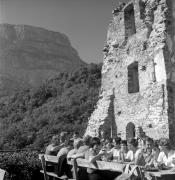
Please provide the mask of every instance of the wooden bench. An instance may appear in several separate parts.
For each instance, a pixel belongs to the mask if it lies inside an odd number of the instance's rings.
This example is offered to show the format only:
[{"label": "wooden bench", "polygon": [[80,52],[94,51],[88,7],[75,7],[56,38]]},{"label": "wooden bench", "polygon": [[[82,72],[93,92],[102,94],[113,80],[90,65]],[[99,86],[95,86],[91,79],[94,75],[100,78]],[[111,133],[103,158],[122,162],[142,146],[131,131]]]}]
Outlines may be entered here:
[{"label": "wooden bench", "polygon": [[4,180],[5,178],[6,171],[0,168],[0,180]]},{"label": "wooden bench", "polygon": [[53,166],[57,166],[59,161],[59,157],[55,156],[47,155],[43,154],[39,154],[39,159],[41,160],[42,170],[40,172],[44,174],[44,180],[49,180],[49,177],[52,177],[54,179],[69,180],[73,180],[75,179],[70,179],[66,176],[68,175],[57,176],[59,175],[55,172],[48,172],[47,169],[47,164],[49,163],[53,165]]},{"label": "wooden bench", "polygon": [[[72,166],[74,180],[80,180],[78,176],[78,167],[90,168],[102,170],[116,171],[122,173],[128,163],[107,162],[101,161],[96,161],[95,163],[91,163],[85,159],[78,158],[78,159],[66,162]],[[41,159],[43,170],[40,171],[44,174],[45,180],[49,180],[47,178],[47,176],[51,176],[60,179],[67,180],[69,179],[65,176],[61,177],[58,177],[56,173],[52,172],[47,172],[46,170],[45,163],[46,165],[45,161],[55,163],[55,164],[58,163],[59,159],[59,158],[55,156],[51,156],[42,154],[42,156],[40,153],[39,158]],[[175,168],[171,169],[173,170],[164,170],[156,172],[152,172],[146,171],[143,173],[147,176],[148,175],[150,175],[157,178],[155,179],[158,179],[167,175],[171,176],[171,174],[174,178],[175,174]]]},{"label": "wooden bench", "polygon": [[[96,161],[96,163],[91,163],[85,159],[78,158],[78,159],[67,162],[67,163],[73,167],[72,170],[73,175],[74,179],[72,180],[79,180],[78,173],[78,167],[91,168],[95,169],[106,170],[120,172],[122,173],[124,168],[126,165],[126,163],[120,163],[112,162]],[[67,180],[68,180],[68,177],[66,176],[59,177],[55,172],[47,172],[46,169],[46,162],[52,163],[54,164],[58,164],[59,158],[56,156],[47,155],[43,154],[41,154],[40,153],[39,158],[41,161],[42,166],[43,170],[39,171],[44,174],[44,179],[47,180],[49,176],[60,179]]]},{"label": "wooden bench", "polygon": [[[78,158],[78,159],[67,162],[67,163],[73,167],[72,170],[73,175],[74,179],[72,180],[79,180],[78,173],[78,167],[82,167],[87,168],[87,167],[95,169],[106,170],[112,171],[123,172],[123,170],[126,165],[127,164],[116,163],[112,162],[96,161],[96,163],[91,163],[85,159]],[[39,159],[41,160],[42,168],[44,170],[39,171],[44,174],[44,179],[47,180],[49,176],[60,179],[64,180],[68,180],[68,178],[67,176],[63,176],[59,177],[55,172],[48,172],[46,169],[46,165],[47,161],[49,163],[58,164],[59,158],[56,156],[47,155],[43,154],[39,154]]]}]

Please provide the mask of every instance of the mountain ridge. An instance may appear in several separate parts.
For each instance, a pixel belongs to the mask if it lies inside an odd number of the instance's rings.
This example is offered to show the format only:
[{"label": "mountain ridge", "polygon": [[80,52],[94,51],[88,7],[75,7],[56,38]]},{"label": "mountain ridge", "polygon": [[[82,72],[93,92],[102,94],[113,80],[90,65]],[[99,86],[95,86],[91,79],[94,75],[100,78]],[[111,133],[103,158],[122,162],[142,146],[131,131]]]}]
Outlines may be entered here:
[{"label": "mountain ridge", "polygon": [[61,72],[69,72],[76,69],[76,68],[87,64],[80,59],[77,51],[72,47],[69,38],[65,34],[58,32],[53,31],[40,27],[36,27],[28,25],[0,24],[0,96],[8,95],[19,89],[29,87],[35,87],[40,85],[44,80]]}]

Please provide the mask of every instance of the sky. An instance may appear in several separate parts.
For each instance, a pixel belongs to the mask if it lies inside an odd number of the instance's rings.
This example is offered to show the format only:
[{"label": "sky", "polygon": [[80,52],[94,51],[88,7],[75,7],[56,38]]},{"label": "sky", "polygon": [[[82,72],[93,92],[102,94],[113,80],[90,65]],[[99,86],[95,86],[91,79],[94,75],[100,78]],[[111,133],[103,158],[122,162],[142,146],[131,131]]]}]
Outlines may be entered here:
[{"label": "sky", "polygon": [[120,2],[125,0],[0,0],[0,23],[19,24],[24,24],[41,27],[51,30],[60,32],[66,34],[70,40],[73,47],[78,51],[80,58],[84,61],[88,63],[98,63],[103,61],[103,55],[102,50],[106,41],[107,29],[111,19],[112,19],[112,11]]}]

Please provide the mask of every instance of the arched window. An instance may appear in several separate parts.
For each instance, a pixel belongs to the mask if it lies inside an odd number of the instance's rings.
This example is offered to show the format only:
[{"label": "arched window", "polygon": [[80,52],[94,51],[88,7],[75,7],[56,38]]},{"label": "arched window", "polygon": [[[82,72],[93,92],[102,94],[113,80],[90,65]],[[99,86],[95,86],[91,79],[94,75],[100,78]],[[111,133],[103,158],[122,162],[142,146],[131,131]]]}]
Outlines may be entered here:
[{"label": "arched window", "polygon": [[134,138],[135,136],[135,127],[134,123],[130,122],[129,122],[126,127],[126,140],[131,139],[129,138]]},{"label": "arched window", "polygon": [[134,93],[139,92],[139,83],[138,68],[138,62],[135,62],[133,63],[128,66],[128,93]]},{"label": "arched window", "polygon": [[136,33],[135,20],[134,11],[134,7],[132,3],[130,4],[125,8],[124,12],[124,16],[125,32],[125,37],[126,39],[132,35]]}]

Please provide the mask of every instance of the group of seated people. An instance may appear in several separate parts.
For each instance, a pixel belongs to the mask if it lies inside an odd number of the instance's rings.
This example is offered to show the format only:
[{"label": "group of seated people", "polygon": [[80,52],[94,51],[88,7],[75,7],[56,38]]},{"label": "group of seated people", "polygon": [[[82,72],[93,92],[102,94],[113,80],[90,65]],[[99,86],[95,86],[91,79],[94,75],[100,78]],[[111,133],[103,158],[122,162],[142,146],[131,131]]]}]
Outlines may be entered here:
[{"label": "group of seated people", "polygon": [[[175,151],[171,147],[171,143],[170,145],[169,139],[163,138],[158,141],[156,141],[147,136],[141,137],[137,137],[137,139],[132,138],[127,140],[123,140],[119,137],[113,138],[103,138],[93,137],[87,136],[82,139],[76,131],[73,136],[73,137],[67,140],[67,132],[62,132],[59,137],[54,135],[52,138],[52,142],[46,149],[46,154],[50,155],[54,155],[58,156],[67,155],[67,160],[79,158],[83,158],[87,160],[93,164],[96,160],[116,162],[120,163],[125,162],[147,167],[157,167],[161,168],[162,166],[169,167],[175,167]],[[99,179],[104,179],[103,175],[99,174],[97,170],[89,168],[87,168],[88,176],[90,180]]]}]

